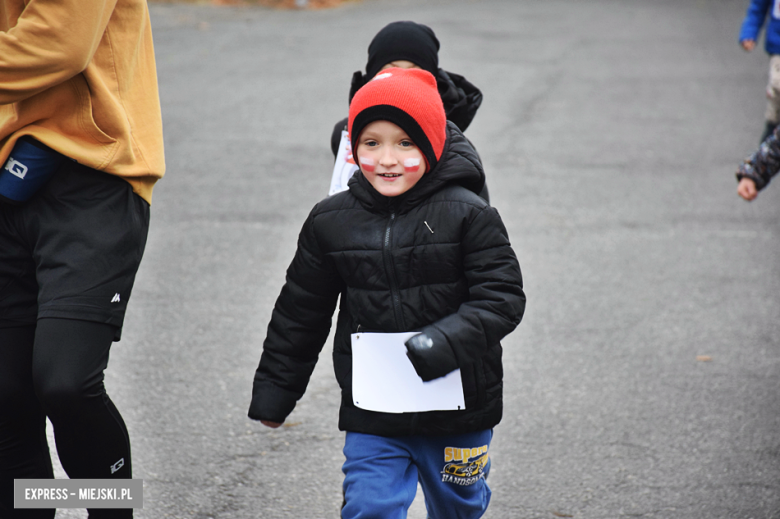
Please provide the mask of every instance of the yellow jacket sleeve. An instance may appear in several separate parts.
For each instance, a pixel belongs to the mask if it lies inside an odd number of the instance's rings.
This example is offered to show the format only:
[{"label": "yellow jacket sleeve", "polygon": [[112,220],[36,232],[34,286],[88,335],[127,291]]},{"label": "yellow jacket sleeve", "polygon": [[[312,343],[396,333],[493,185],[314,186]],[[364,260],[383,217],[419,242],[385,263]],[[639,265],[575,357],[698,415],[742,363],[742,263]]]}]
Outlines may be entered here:
[{"label": "yellow jacket sleeve", "polygon": [[[16,25],[6,32],[0,33],[0,104],[7,104],[22,100],[71,78],[85,69],[95,54],[116,4],[116,0],[30,0],[19,15]],[[3,12],[7,19],[16,16],[14,12]],[[4,9],[11,11],[13,5],[5,5]]]}]

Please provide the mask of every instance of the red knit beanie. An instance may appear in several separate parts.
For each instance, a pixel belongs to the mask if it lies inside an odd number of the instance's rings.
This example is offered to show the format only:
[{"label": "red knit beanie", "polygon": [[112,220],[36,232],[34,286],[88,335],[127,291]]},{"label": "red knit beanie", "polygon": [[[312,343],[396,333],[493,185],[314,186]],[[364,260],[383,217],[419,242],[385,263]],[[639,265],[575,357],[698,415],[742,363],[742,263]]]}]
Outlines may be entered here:
[{"label": "red knit beanie", "polygon": [[429,72],[419,69],[388,68],[380,73],[358,90],[350,103],[348,127],[355,162],[359,164],[357,154],[357,142],[361,132],[369,123],[379,120],[384,120],[394,123],[404,131],[420,150],[428,162],[429,169],[433,169],[442,155],[446,138],[446,116],[434,76]]}]

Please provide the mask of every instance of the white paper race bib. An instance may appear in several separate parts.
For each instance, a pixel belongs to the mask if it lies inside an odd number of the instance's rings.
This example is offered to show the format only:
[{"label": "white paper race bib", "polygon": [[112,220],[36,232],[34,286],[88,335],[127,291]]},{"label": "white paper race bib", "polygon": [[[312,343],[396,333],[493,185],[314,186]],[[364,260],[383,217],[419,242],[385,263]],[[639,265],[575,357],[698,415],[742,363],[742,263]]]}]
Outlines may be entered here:
[{"label": "white paper race bib", "polygon": [[354,162],[352,155],[351,145],[348,132],[342,129],[342,135],[334,166],[329,194],[329,196],[348,189],[347,184],[349,180],[359,168]]},{"label": "white paper race bib", "polygon": [[459,369],[452,372],[443,377],[424,383],[406,355],[405,341],[420,332],[407,332],[405,333],[362,333],[352,334],[352,360],[353,364],[352,383],[353,402],[356,407],[367,410],[391,413],[418,412],[445,410],[464,410],[465,405],[461,373]]}]

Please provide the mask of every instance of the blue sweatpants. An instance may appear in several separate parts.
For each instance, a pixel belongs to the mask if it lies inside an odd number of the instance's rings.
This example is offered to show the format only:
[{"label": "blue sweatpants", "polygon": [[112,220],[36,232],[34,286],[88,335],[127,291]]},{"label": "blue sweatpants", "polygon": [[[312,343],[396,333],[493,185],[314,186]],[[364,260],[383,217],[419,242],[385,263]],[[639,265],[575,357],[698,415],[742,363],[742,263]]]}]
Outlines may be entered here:
[{"label": "blue sweatpants", "polygon": [[416,493],[418,479],[423,490],[429,519],[474,519],[482,517],[490,501],[491,493],[486,481],[490,466],[488,449],[492,436],[492,429],[479,432],[446,436],[422,436],[384,437],[347,431],[344,449],[346,460],[342,469],[345,475],[344,488],[345,504],[342,510],[342,519],[404,519]]}]

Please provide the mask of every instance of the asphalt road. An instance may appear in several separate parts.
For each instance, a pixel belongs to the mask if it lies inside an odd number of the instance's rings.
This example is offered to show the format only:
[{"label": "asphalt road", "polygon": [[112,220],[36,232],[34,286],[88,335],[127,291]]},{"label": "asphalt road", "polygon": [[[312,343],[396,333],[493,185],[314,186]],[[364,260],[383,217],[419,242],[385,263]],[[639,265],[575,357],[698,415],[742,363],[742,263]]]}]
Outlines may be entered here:
[{"label": "asphalt road", "polygon": [[[106,385],[131,430],[135,477],[144,479],[145,505],[138,518],[336,518],[341,501],[342,433],[337,430],[338,394],[327,345],[308,390],[284,428],[272,431],[246,418],[252,379],[270,315],[305,216],[328,191],[331,162],[329,138],[333,123],[346,115],[350,74],[364,66],[369,39],[387,22],[409,19],[430,25],[441,40],[440,65],[467,78],[483,90],[485,101],[467,133],[483,157],[493,204],[503,216],[523,269],[529,302],[523,324],[505,340],[505,418],[494,432],[490,518],[599,518],[780,519],[780,186],[771,185],[750,205],[736,196],[735,167],[755,147],[762,128],[767,57],[761,48],[746,55],[735,42],[747,0],[363,0],[333,10],[295,11],[180,4],[151,5],[164,121],[168,173],[155,189],[149,242],[130,305],[122,341],[113,348]],[[61,510],[57,518],[85,517],[83,512]],[[425,517],[419,500],[409,517]]]}]

